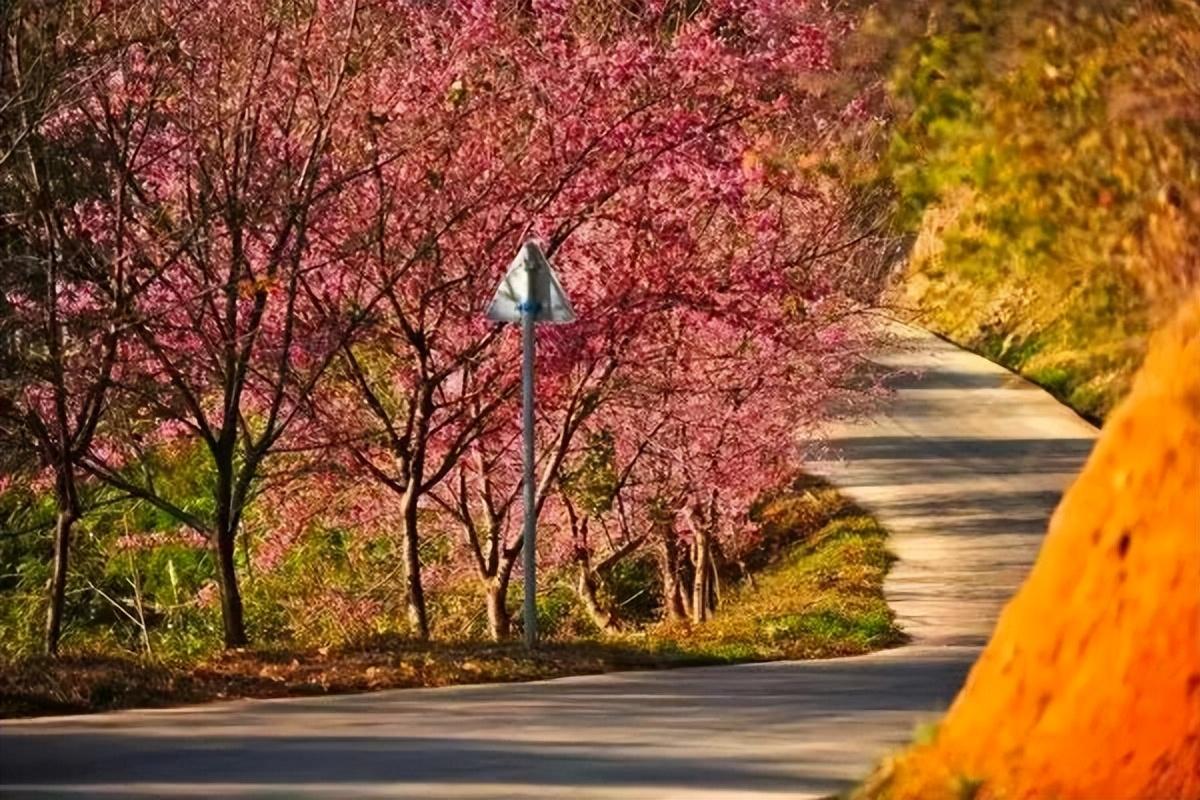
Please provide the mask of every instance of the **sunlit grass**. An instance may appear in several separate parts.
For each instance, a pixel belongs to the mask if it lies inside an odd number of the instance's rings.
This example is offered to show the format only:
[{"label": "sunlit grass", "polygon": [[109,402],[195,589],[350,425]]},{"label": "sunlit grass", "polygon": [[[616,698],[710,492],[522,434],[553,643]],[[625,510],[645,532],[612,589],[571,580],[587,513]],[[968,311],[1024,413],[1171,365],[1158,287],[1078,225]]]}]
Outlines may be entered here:
[{"label": "sunlit grass", "polygon": [[676,642],[681,650],[733,661],[818,658],[859,654],[901,643],[904,639],[882,594],[883,579],[893,559],[885,547],[887,533],[872,517],[851,509],[821,527],[815,534],[783,551],[776,561],[731,591],[718,614],[702,625],[666,625],[655,635]]}]

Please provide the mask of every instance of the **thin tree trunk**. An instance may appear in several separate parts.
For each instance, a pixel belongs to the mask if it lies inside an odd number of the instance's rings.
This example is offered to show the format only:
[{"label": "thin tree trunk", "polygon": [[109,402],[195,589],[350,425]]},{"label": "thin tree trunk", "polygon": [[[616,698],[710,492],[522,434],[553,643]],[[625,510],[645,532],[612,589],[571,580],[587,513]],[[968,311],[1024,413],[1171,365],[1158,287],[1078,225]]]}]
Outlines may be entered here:
[{"label": "thin tree trunk", "polygon": [[236,571],[235,552],[238,517],[233,508],[233,471],[231,463],[222,463],[218,453],[218,475],[215,489],[216,511],[216,527],[212,535],[217,563],[217,573],[221,600],[224,646],[228,649],[244,647],[248,642],[244,619],[243,605]]},{"label": "thin tree trunk", "polygon": [[682,602],[685,619],[691,620],[693,616],[693,592],[691,586],[694,574],[691,564],[691,555],[685,552],[681,561],[679,577],[679,592]]},{"label": "thin tree trunk", "polygon": [[409,623],[417,638],[426,642],[430,635],[425,596],[424,594],[419,550],[417,488],[420,475],[410,478],[408,487],[402,497],[403,532],[406,590],[406,601]]},{"label": "thin tree trunk", "polygon": [[719,544],[710,542],[710,549],[709,567],[710,579],[708,595],[709,599],[709,613],[715,613],[720,604],[721,594],[720,569],[723,560]]},{"label": "thin tree trunk", "polygon": [[73,510],[60,510],[57,516],[54,541],[53,568],[52,575],[49,585],[49,602],[45,635],[45,647],[48,655],[57,657],[60,642],[69,559],[69,550],[72,531],[76,516]]},{"label": "thin tree trunk", "polygon": [[665,528],[661,540],[661,551],[660,564],[662,572],[664,605],[667,617],[672,620],[678,620],[687,619],[688,613],[685,604],[680,576],[680,563],[678,543],[672,530]]},{"label": "thin tree trunk", "polygon": [[710,582],[711,576],[709,539],[706,532],[697,529],[693,544],[694,555],[693,560],[694,568],[692,602],[692,618],[694,623],[702,623],[708,619],[711,601],[710,592]]},{"label": "thin tree trunk", "polygon": [[215,532],[215,547],[218,566],[218,581],[220,590],[224,639],[224,646],[228,649],[243,647],[249,644],[244,621],[243,604],[236,572],[235,559],[235,532],[225,527]]},{"label": "thin tree trunk", "polygon": [[587,565],[581,563],[579,577],[577,583],[577,592],[594,624],[605,634],[615,633],[619,628],[616,616],[612,610],[605,608],[599,599],[598,594],[599,583],[595,574]]},{"label": "thin tree trunk", "polygon": [[688,611],[682,584],[677,574],[671,574],[666,590],[665,599],[668,617],[673,620],[682,620],[688,618]]},{"label": "thin tree trunk", "polygon": [[501,569],[497,575],[486,584],[488,625],[489,633],[493,641],[500,642],[509,637],[511,632],[511,613],[507,605],[507,595],[511,571]]}]

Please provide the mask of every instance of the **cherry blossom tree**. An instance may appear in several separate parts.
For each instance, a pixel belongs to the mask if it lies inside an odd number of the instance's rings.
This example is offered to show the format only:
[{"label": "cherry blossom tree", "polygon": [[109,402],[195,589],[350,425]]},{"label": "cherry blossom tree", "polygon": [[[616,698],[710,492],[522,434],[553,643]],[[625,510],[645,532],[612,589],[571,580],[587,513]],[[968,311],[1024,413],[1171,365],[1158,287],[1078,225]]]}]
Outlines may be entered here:
[{"label": "cherry blossom tree", "polygon": [[[247,511],[261,493],[301,472],[311,492],[289,492],[295,519],[357,480],[388,496],[388,512],[372,518],[398,527],[410,628],[420,638],[430,633],[421,568],[422,524],[450,521],[464,541],[462,556],[485,586],[492,635],[508,632],[505,598],[522,544],[515,531],[518,339],[480,314],[511,252],[533,235],[560,266],[581,321],[540,334],[538,510],[546,510],[550,557],[573,559],[598,621],[597,580],[613,565],[657,536],[667,547],[691,547],[690,567],[704,585],[714,547],[731,548],[749,495],[775,476],[797,426],[814,417],[844,374],[830,365],[856,342],[851,272],[839,268],[870,246],[846,220],[846,195],[834,182],[789,168],[792,153],[833,125],[805,79],[829,72],[843,21],[823,7],[772,0],[716,0],[685,11],[665,1],[602,10],[584,2],[292,3],[235,3],[110,4],[104,7],[112,26],[137,31],[136,46],[111,74],[90,77],[71,117],[95,130],[119,177],[119,193],[92,201],[85,219],[92,236],[136,251],[137,292],[128,292],[110,385],[112,424],[78,456],[85,472],[210,538],[216,559],[226,646],[246,643],[235,550]],[[198,443],[212,462],[211,504],[188,502],[158,478],[156,452],[172,439]],[[607,440],[615,479],[605,500],[581,502],[577,466]],[[755,465],[736,474],[727,469],[730,454]],[[621,535],[591,543],[610,520]]]},{"label": "cherry blossom tree", "polygon": [[[6,264],[0,278],[0,433],[10,454],[25,453],[52,486],[56,509],[45,640],[46,652],[55,656],[59,648],[73,528],[83,513],[82,462],[97,436],[129,333],[128,320],[135,300],[153,278],[144,268],[147,251],[132,221],[133,194],[128,174],[138,160],[162,86],[152,70],[137,70],[138,45],[135,31],[107,26],[107,19],[88,4],[19,2],[5,5],[0,81],[3,93],[0,133],[0,205],[0,251]],[[105,83],[122,70],[131,76],[125,88],[139,93],[141,101],[99,127],[89,115],[89,87]],[[108,207],[107,225],[97,225],[96,207]]]},{"label": "cherry blossom tree", "polygon": [[[692,349],[673,368],[690,376],[666,375],[652,409],[641,409],[632,426],[654,419],[654,427],[635,487],[647,503],[670,521],[657,529],[664,538],[662,569],[669,614],[689,613],[694,622],[702,622],[717,608],[722,561],[733,561],[752,543],[751,504],[765,489],[779,485],[797,463],[797,441],[821,417],[828,397],[842,394],[831,389],[855,361],[837,362],[836,355],[848,353],[842,345],[846,323],[837,323],[840,342],[831,347],[817,338],[799,352],[789,344],[733,331],[709,331],[706,346]],[[729,353],[741,350],[736,359]]]},{"label": "cherry blossom tree", "polygon": [[[501,268],[526,234],[539,234],[552,258],[561,250],[591,321],[551,344],[542,394],[566,411],[552,426],[557,442],[547,463],[547,488],[597,394],[616,372],[616,353],[653,319],[653,309],[679,302],[703,302],[712,284],[671,253],[669,239],[683,236],[674,206],[681,203],[693,215],[738,201],[747,138],[764,115],[781,114],[786,106],[774,84],[790,72],[826,68],[825,34],[772,3],[720,4],[691,20],[674,19],[665,7],[614,16],[613,24],[598,31],[579,4],[538,3],[523,9],[503,2],[398,7],[401,35],[386,45],[386,67],[376,80],[365,135],[374,164],[374,177],[348,201],[356,217],[375,221],[375,247],[360,262],[370,290],[387,297],[368,335],[343,347],[338,385],[329,387],[327,420],[353,423],[330,438],[345,442],[361,470],[401,498],[410,620],[417,635],[428,635],[419,552],[418,508],[464,457],[497,411],[508,406],[516,387],[514,343],[479,318]],[[502,591],[520,544],[499,556],[478,554],[495,594]],[[347,388],[369,413],[353,419],[346,411]]]},{"label": "cherry blossom tree", "polygon": [[[878,387],[850,379],[873,333],[840,264],[811,249],[812,238],[778,265],[792,286],[775,292],[764,291],[761,278],[730,286],[733,296],[701,308],[673,307],[653,327],[655,345],[616,379],[621,391],[603,400],[589,422],[590,436],[604,444],[600,460],[593,443],[563,477],[558,528],[569,536],[571,559],[578,565],[580,597],[601,629],[615,626],[613,611],[599,607],[596,591],[605,571],[649,541],[658,540],[666,613],[702,621],[715,606],[719,557],[733,559],[751,543],[748,512],[755,497],[780,482],[798,461],[797,442],[838,405],[869,398]],[[773,263],[767,252],[750,251],[746,264]],[[763,237],[777,256],[790,250],[781,243]],[[603,538],[589,539],[589,522],[603,527]],[[739,263],[737,253],[723,252],[726,263]],[[809,224],[821,221],[809,208]],[[692,585],[684,592],[684,576]]]},{"label": "cherry blossom tree", "polygon": [[[106,452],[92,451],[86,461],[87,470],[128,495],[148,502],[211,539],[216,561],[226,647],[247,643],[234,548],[245,510],[261,487],[266,462],[305,421],[309,395],[345,340],[367,318],[378,299],[347,309],[332,298],[361,297],[354,274],[340,267],[355,250],[367,246],[355,219],[336,212],[342,190],[372,174],[360,140],[348,137],[362,128],[345,120],[368,76],[359,67],[370,59],[385,17],[364,12],[356,1],[320,7],[287,2],[267,10],[255,2],[166,3],[143,13],[155,46],[143,55],[148,64],[167,65],[170,93],[154,115],[154,134],[143,161],[128,170],[140,228],[181,254],[172,264],[158,262],[159,278],[140,298],[132,326],[136,339],[120,379],[127,426],[143,430],[150,425],[149,443],[165,435],[196,437],[209,454],[214,476],[210,509],[187,508],[154,480],[147,442],[126,436]],[[135,93],[97,89],[93,111],[106,126],[145,100]],[[136,5],[111,12],[120,16],[139,12]],[[121,73],[116,89],[124,89],[129,74]]]},{"label": "cherry blossom tree", "polygon": [[[539,509],[549,495],[580,432],[603,405],[619,397],[655,362],[672,361],[680,346],[662,338],[682,310],[747,327],[793,324],[783,305],[806,291],[823,297],[849,288],[825,270],[810,276],[801,271],[854,246],[836,199],[771,166],[769,148],[779,153],[814,129],[804,92],[791,84],[794,77],[830,68],[830,34],[784,4],[762,3],[713,5],[689,19],[671,17],[670,34],[662,36],[666,7],[616,19],[598,32],[577,6],[538,5],[515,16],[487,3],[411,20],[407,29],[431,33],[410,37],[401,52],[419,65],[396,58],[396,86],[378,103],[376,140],[411,132],[410,118],[443,118],[422,128],[425,147],[383,169],[375,198],[380,230],[400,235],[377,255],[375,268],[386,267],[389,253],[411,254],[402,263],[408,282],[385,280],[410,294],[389,304],[396,331],[386,350],[403,353],[369,375],[347,355],[355,382],[377,424],[356,436],[355,457],[368,473],[405,498],[410,613],[418,632],[425,634],[416,510],[425,494],[455,520],[486,592],[492,634],[501,637],[509,626],[504,600],[522,542],[508,531],[517,485],[511,478],[512,425],[488,422],[497,413],[511,421],[517,374],[514,337],[498,337],[478,319],[498,275],[480,266],[502,267],[525,231],[538,231],[552,257],[558,257],[582,321],[542,335]],[[414,481],[413,464],[431,458],[435,468]],[[385,187],[408,202],[393,204]]]}]

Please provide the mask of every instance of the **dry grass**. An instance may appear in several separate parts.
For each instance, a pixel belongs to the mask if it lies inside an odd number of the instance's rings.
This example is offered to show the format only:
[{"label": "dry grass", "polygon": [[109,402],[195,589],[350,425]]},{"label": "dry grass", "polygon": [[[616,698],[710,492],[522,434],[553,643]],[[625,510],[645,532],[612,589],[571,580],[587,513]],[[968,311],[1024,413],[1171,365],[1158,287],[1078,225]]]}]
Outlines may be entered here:
[{"label": "dry grass", "polygon": [[191,666],[171,666],[105,654],[78,654],[55,659],[29,659],[0,665],[0,715],[8,717],[82,713],[133,707],[158,707],[246,697],[263,698],[363,692],[384,689],[533,680],[627,669],[652,669],[719,662],[697,654],[603,642],[547,643],[532,652],[515,643],[496,644],[480,642],[422,644],[387,638],[363,646],[336,650],[288,651],[247,650],[230,652]]}]

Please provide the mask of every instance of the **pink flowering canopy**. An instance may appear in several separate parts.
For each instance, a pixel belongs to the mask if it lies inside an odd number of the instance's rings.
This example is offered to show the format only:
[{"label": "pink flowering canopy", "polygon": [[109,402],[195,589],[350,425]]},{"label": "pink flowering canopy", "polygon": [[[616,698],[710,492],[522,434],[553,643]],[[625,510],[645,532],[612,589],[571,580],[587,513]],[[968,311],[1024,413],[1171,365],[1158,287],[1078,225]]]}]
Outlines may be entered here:
[{"label": "pink flowering canopy", "polygon": [[[609,502],[585,511],[601,523],[635,539],[665,502],[686,538],[689,511],[703,505],[731,551],[745,538],[749,504],[794,468],[797,442],[838,404],[863,392],[849,379],[869,333],[858,310],[854,261],[872,241],[853,226],[851,194],[839,182],[794,166],[795,157],[864,113],[861,99],[843,113],[811,88],[832,72],[847,21],[821,4],[780,0],[712,0],[699,6],[656,0],[601,9],[587,0],[375,0],[329,0],[268,10],[253,0],[109,4],[104,13],[138,42],[54,122],[59,131],[97,125],[121,155],[127,190],[78,204],[79,235],[126,260],[139,288],[114,375],[122,424],[105,427],[88,459],[93,474],[175,511],[184,524],[209,532],[227,562],[221,590],[236,593],[231,544],[243,520],[255,526],[254,567],[273,570],[309,528],[335,525],[368,537],[400,531],[409,544],[409,593],[420,580],[422,530],[441,535],[491,513],[498,546],[512,555],[519,520],[519,336],[482,317],[496,283],[523,240],[536,238],[557,266],[579,321],[538,331],[538,475],[544,505],[546,556],[565,562],[579,552],[565,480],[603,443],[616,481]],[[214,524],[127,477],[126,467],[154,448],[206,447],[218,480]],[[472,547],[441,553],[433,576],[448,581],[470,571]],[[90,314],[98,299],[80,290],[70,313]]]}]

